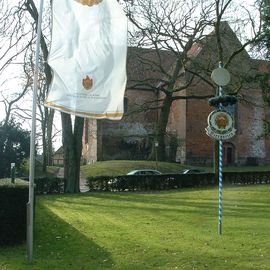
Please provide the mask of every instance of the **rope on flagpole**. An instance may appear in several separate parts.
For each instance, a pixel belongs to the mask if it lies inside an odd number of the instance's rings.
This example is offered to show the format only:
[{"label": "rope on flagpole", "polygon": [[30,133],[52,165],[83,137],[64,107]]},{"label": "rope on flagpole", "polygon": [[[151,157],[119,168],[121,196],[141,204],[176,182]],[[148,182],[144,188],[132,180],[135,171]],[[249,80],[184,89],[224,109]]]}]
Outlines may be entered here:
[{"label": "rope on flagpole", "polygon": [[27,251],[28,263],[31,264],[33,260],[33,234],[34,212],[34,185],[35,163],[35,151],[36,129],[36,108],[37,100],[38,78],[38,70],[40,45],[41,33],[42,14],[43,10],[43,4],[44,0],[41,0],[40,3],[38,20],[37,29],[37,40],[36,44],[35,65],[33,85],[33,89],[32,112],[32,123],[31,130],[30,151],[29,174],[29,200],[27,204]]}]

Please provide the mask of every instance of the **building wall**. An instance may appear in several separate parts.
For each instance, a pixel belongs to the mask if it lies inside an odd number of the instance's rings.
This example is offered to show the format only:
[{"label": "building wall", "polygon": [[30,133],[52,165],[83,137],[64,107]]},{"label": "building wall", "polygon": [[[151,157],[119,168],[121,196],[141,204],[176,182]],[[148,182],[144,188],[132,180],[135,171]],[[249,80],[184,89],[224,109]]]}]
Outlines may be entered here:
[{"label": "building wall", "polygon": [[[86,162],[89,163],[99,160],[118,159],[146,159],[150,153],[152,144],[154,139],[154,132],[158,115],[158,111],[156,110],[137,112],[142,110],[146,103],[154,100],[153,106],[156,106],[157,97],[155,92],[150,90],[126,90],[125,97],[127,100],[127,111],[120,121],[106,120],[98,120],[95,125],[89,119],[85,123],[88,127],[88,129],[85,127],[84,136],[83,156]],[[92,157],[89,155],[92,151]]]},{"label": "building wall", "polygon": [[63,165],[64,163],[64,158],[63,153],[56,153],[53,157],[53,165]]},{"label": "building wall", "polygon": [[[168,134],[171,134],[171,136],[175,136],[177,140],[177,147],[175,157],[175,161],[181,163],[186,163],[186,126],[187,128],[186,115],[187,101],[184,99],[178,99],[180,100],[175,100],[172,104],[168,122],[167,129]],[[187,95],[186,94],[186,90],[183,90],[178,93],[174,95],[179,97]]]},{"label": "building wall", "polygon": [[[84,145],[84,156],[87,160],[87,163],[91,163],[97,160],[116,159],[145,159],[150,154],[151,146],[153,142],[155,128],[158,115],[156,111],[151,111],[127,115],[120,121],[99,120],[99,128],[98,130],[96,120],[88,120],[88,143]],[[175,161],[183,163],[194,164],[211,164],[213,161],[214,141],[206,135],[205,129],[207,126],[207,118],[209,114],[214,108],[210,107],[207,100],[189,99],[191,100],[178,100],[173,102],[167,128],[167,133],[177,138],[178,147],[176,152]],[[265,163],[270,161],[270,139],[263,139],[259,140],[258,138],[263,132],[263,121],[267,110],[268,114],[270,109],[266,109],[263,105],[261,89],[245,89],[241,92],[244,100],[238,102],[235,114],[235,126],[237,130],[236,136],[223,144],[233,148],[233,153],[232,162],[239,164],[244,164],[255,159],[259,163]],[[156,97],[155,93],[150,91],[130,90],[125,94],[129,101],[128,113],[139,106],[143,106],[144,102],[155,99]],[[180,95],[192,95],[196,91],[197,94],[213,94],[213,90],[201,81],[198,85],[197,81],[190,89],[182,91]]]},{"label": "building wall", "polygon": [[265,119],[265,111],[263,106],[262,95],[261,91],[258,89],[249,89],[242,92],[247,94],[245,96],[246,101],[239,102],[238,106],[237,115],[236,125],[237,129],[237,136],[233,141],[236,146],[237,156],[237,162],[241,164],[246,163],[248,160],[253,158],[258,160],[259,163],[263,163],[266,158],[267,153],[265,140],[264,138],[260,139],[259,138],[263,133],[263,119]]},{"label": "building wall", "polygon": [[[190,99],[187,101],[186,116],[187,120],[186,129],[186,157],[187,163],[204,164],[208,164],[212,162],[213,150],[213,140],[206,135],[205,129],[207,126],[207,119],[209,114],[214,108],[208,105],[208,99]],[[189,95],[213,95],[213,89],[209,88],[207,84],[203,82],[194,82],[194,85],[190,87],[187,93]]]}]

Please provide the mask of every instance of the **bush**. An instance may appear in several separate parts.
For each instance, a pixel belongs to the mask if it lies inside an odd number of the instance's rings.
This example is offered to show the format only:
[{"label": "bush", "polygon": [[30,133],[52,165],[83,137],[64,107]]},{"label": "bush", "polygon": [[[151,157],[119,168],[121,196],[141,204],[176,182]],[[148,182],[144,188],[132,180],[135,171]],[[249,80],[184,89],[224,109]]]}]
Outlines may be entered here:
[{"label": "bush", "polygon": [[36,194],[48,194],[59,193],[63,193],[64,191],[64,180],[63,178],[51,177],[40,177],[42,178],[37,178],[34,180],[36,187]]},{"label": "bush", "polygon": [[249,166],[258,166],[259,165],[258,158],[256,157],[247,157],[246,161],[246,165]]},{"label": "bush", "polygon": [[[199,187],[217,185],[218,181],[213,173],[203,173],[199,174],[173,174],[151,175],[133,175],[111,176],[105,176],[87,177],[87,184],[90,190],[96,190],[121,191],[128,190],[132,191],[147,190],[161,190],[179,188],[184,188]],[[230,172],[226,173],[223,173],[223,183],[229,185],[257,184],[266,183],[270,183],[270,172]]]},{"label": "bush", "polygon": [[22,242],[26,240],[26,204],[28,201],[28,183],[24,181],[17,179],[15,180],[15,184],[11,184],[11,179],[0,179],[0,242],[0,246],[5,245],[10,245]]},{"label": "bush", "polygon": [[[64,191],[64,180],[63,178],[51,177],[40,177],[34,179],[35,187],[35,194],[46,194],[63,193]],[[23,178],[27,181],[28,181],[28,178]]]}]

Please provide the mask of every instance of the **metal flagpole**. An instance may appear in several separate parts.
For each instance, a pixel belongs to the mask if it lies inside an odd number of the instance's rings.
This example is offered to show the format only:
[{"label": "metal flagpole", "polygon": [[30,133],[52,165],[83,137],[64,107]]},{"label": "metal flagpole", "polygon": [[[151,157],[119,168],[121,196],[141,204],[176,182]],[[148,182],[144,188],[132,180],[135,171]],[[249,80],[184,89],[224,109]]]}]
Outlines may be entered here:
[{"label": "metal flagpole", "polygon": [[39,54],[40,48],[41,28],[43,5],[44,0],[40,0],[39,14],[38,18],[37,33],[36,52],[35,59],[35,66],[34,75],[33,90],[32,113],[31,141],[30,142],[30,152],[29,175],[29,200],[27,204],[27,251],[28,263],[31,264],[33,259],[33,232],[34,210],[34,184],[35,162],[35,150],[36,128],[36,108],[37,98],[38,78],[38,74]]}]

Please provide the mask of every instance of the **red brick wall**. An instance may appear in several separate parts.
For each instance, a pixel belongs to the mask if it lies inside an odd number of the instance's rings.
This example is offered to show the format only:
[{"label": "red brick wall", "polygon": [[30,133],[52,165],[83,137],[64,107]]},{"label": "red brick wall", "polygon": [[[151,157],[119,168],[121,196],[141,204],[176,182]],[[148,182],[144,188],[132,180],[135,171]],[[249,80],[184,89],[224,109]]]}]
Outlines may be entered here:
[{"label": "red brick wall", "polygon": [[125,96],[128,100],[128,111],[120,121],[114,121],[104,120],[100,121],[101,130],[98,131],[102,136],[102,141],[100,141],[98,146],[100,159],[134,159],[132,158],[141,159],[147,158],[150,150],[153,140],[158,114],[158,110],[153,110],[138,112],[138,110],[142,109],[144,106],[149,105],[148,101],[155,101],[150,105],[156,106],[157,97],[154,91],[146,90],[126,90]]},{"label": "red brick wall", "polygon": [[[213,153],[213,140],[206,135],[205,129],[207,126],[207,118],[209,114],[213,109],[208,103],[208,99],[203,100],[195,99],[191,99],[187,101],[187,108],[186,113],[187,117],[186,132],[187,136],[186,137],[187,162],[196,163],[207,163],[211,162]],[[198,95],[202,95],[213,94],[213,90],[209,86],[202,82],[200,84],[196,84],[189,88],[188,95],[194,94]]]}]

